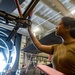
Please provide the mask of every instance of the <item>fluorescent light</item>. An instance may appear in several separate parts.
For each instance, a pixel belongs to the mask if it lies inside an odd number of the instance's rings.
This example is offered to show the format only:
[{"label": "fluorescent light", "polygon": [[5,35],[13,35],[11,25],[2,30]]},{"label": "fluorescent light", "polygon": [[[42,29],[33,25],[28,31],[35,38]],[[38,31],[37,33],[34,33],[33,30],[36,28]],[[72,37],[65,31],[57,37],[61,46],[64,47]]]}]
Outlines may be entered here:
[{"label": "fluorescent light", "polygon": [[72,14],[74,15],[75,14],[75,10],[72,10],[71,13]]},{"label": "fluorescent light", "polygon": [[32,31],[34,32],[35,32],[35,33],[40,31],[40,28],[36,28]]}]

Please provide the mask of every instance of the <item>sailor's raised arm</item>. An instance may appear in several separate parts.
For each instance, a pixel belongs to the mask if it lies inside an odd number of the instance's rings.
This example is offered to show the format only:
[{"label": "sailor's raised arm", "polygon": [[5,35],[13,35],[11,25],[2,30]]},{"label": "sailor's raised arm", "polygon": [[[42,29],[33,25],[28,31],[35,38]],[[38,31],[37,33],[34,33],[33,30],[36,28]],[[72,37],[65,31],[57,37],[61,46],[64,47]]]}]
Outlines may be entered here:
[{"label": "sailor's raised arm", "polygon": [[28,30],[29,34],[32,41],[35,46],[40,50],[46,53],[51,54],[53,53],[52,49],[53,51],[52,46],[48,45],[44,45],[40,43],[38,39],[33,35],[32,30],[30,25],[28,28]]}]

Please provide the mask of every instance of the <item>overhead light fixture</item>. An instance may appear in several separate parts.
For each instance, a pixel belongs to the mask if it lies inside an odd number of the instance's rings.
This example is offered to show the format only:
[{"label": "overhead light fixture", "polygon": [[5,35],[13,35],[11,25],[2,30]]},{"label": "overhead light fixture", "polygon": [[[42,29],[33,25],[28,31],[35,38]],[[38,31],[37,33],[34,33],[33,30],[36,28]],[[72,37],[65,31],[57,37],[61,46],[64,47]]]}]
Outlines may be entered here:
[{"label": "overhead light fixture", "polygon": [[39,32],[40,30],[40,28],[36,28],[32,31],[35,33]]},{"label": "overhead light fixture", "polygon": [[72,13],[74,16],[75,12],[75,9],[71,11],[71,15]]}]

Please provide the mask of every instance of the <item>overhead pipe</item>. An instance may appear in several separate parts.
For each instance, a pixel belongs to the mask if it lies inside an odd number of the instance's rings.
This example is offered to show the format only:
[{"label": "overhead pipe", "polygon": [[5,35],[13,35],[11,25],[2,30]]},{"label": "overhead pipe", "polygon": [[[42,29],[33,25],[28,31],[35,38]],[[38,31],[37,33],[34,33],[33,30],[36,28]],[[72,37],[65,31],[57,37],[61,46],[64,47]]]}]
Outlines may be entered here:
[{"label": "overhead pipe", "polygon": [[[40,0],[32,0],[30,4],[28,6],[23,15],[22,14],[22,10],[21,12],[19,1],[17,0],[15,0],[15,2],[17,6],[20,17],[21,18],[26,19],[27,17],[27,15],[28,17],[30,13],[39,1]],[[19,25],[16,25],[16,26],[12,31],[6,41],[9,41],[17,32],[17,30],[21,27],[20,23]],[[22,20],[22,22],[23,22],[23,21]]]},{"label": "overhead pipe", "polygon": [[19,0],[15,0],[16,5],[19,13],[20,18],[23,18],[22,12],[20,6]]},{"label": "overhead pipe", "polygon": [[[10,41],[10,40],[17,32],[17,31],[21,25],[17,23],[19,25],[16,25],[16,26],[12,31],[9,36],[6,40],[6,41]],[[16,6],[17,6],[20,18],[23,18],[22,11],[21,13],[20,5],[18,0],[15,0]]]},{"label": "overhead pipe", "polygon": [[27,18],[27,17],[37,4],[40,0],[32,0],[27,8],[23,14],[23,18]]}]

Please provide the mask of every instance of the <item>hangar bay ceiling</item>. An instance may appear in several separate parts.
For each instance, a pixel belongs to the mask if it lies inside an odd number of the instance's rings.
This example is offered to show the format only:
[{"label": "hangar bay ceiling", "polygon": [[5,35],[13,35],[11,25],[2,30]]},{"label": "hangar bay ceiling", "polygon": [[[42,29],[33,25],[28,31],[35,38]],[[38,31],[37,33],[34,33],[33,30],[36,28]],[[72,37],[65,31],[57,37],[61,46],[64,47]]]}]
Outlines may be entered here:
[{"label": "hangar bay ceiling", "polygon": [[[75,13],[75,0],[40,0],[36,6],[35,7],[33,11],[33,14],[31,19],[32,23],[32,28],[34,33],[36,33],[36,34],[41,36],[42,37],[43,37],[55,31],[55,26],[56,28],[57,23],[60,19],[61,17],[66,16],[70,16],[74,17]],[[7,13],[17,16],[19,16],[19,14],[15,4],[14,0],[7,0],[9,1],[4,0],[0,0],[0,10],[6,11]],[[32,0],[19,0],[20,4],[20,7],[23,14],[29,4]],[[26,28],[19,28],[18,33],[28,36],[29,36]],[[11,30],[15,27],[12,26],[15,26],[11,24],[11,26],[1,23],[0,22],[0,27],[6,28],[6,29]],[[37,30],[38,27],[39,29],[39,31],[34,31]]]},{"label": "hangar bay ceiling", "polygon": [[[34,10],[31,20],[33,23],[32,25],[33,31],[34,29],[39,27],[41,31],[39,31],[39,35],[40,34],[43,36],[48,34],[46,33],[51,33],[49,32],[53,30],[52,29],[54,30],[55,26],[56,28],[57,22],[61,17],[65,15],[74,16],[74,14],[72,14],[74,9],[75,9],[75,0],[40,0],[39,2],[34,9]],[[16,8],[16,6],[14,0],[10,0],[6,1],[7,0],[1,0],[0,5],[0,10],[3,10],[9,13],[14,15],[19,16],[18,12]],[[32,0],[19,0],[21,9],[22,11],[23,14],[26,8],[30,2]],[[26,29],[20,28],[18,32],[24,35],[28,35],[27,30]],[[5,25],[4,26],[0,24],[0,26],[6,27],[7,29],[12,30],[13,26],[9,26]]]}]

